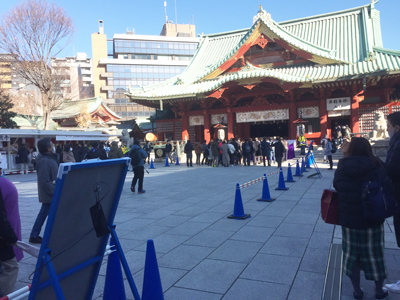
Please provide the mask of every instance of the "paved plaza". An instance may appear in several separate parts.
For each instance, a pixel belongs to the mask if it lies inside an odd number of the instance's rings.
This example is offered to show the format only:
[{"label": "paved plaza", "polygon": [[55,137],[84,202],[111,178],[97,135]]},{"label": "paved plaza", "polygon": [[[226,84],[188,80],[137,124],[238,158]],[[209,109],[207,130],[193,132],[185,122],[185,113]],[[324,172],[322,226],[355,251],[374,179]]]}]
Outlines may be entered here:
[{"label": "paved plaza", "polygon": [[[129,171],[120,201],[115,221],[117,232],[140,295],[142,290],[146,245],[148,239],[154,239],[165,300],[243,299],[261,300],[302,299],[338,299],[340,293],[343,300],[353,299],[351,284],[347,276],[343,276],[341,292],[339,292],[339,280],[331,278],[329,270],[335,268],[340,272],[340,262],[335,264],[330,258],[331,246],[340,244],[341,229],[324,223],[320,217],[320,199],[323,189],[332,187],[333,171],[327,170],[328,164],[322,163],[321,150],[316,150],[316,159],[322,174],[322,179],[295,178],[296,183],[287,183],[288,191],[275,191],[278,184],[278,173],[268,177],[271,196],[277,200],[271,203],[255,201],[261,196],[262,182],[241,190],[245,213],[251,214],[251,218],[244,220],[227,219],[233,210],[236,183],[243,183],[277,171],[276,166],[267,167],[257,166],[244,167],[214,168],[204,166],[189,168],[185,165],[165,167],[160,163],[155,164],[156,169],[145,175],[144,188],[147,193],[140,195],[129,190],[133,174]],[[8,176],[18,188],[23,240],[27,241],[39,208],[35,174]],[[389,219],[385,226],[386,259],[390,283],[400,279],[400,255]],[[29,277],[34,270],[36,259],[26,254],[20,265],[20,273],[16,288],[20,288],[32,282]],[[93,299],[102,299],[106,270],[106,258],[102,267]],[[374,283],[363,280],[364,299],[374,299]],[[126,299],[133,299],[129,286],[125,280]],[[339,150],[334,156],[334,168],[342,155]],[[400,299],[400,294],[392,294],[390,299]],[[311,169],[306,175],[314,173]]]}]

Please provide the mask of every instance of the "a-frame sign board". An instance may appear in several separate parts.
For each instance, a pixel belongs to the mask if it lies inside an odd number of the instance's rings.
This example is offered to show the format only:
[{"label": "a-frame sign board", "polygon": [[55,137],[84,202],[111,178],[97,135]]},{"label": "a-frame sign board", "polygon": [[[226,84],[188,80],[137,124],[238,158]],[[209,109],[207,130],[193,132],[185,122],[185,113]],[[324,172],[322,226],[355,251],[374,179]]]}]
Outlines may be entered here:
[{"label": "a-frame sign board", "polygon": [[[76,300],[92,299],[110,233],[113,236],[118,254],[135,299],[140,300],[140,298],[114,228],[113,223],[126,176],[128,166],[130,162],[129,158],[116,159],[100,161],[94,160],[78,163],[66,163],[60,165],[54,194],[42,242],[29,297],[30,300],[35,299],[49,300],[54,299],[72,299]],[[99,227],[107,232],[98,238]],[[104,225],[94,227],[95,223]]]}]

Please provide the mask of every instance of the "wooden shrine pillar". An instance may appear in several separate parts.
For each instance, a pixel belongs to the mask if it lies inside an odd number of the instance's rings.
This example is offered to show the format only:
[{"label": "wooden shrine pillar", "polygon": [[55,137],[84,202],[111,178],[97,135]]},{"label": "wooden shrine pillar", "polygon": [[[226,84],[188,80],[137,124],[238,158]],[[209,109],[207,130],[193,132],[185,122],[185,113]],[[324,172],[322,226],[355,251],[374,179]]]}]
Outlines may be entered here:
[{"label": "wooden shrine pillar", "polygon": [[205,110],[203,110],[204,120],[204,139],[205,139],[207,144],[209,143],[211,139],[210,126],[210,114]]},{"label": "wooden shrine pillar", "polygon": [[321,139],[323,138],[325,134],[328,134],[328,123],[327,108],[326,99],[322,98],[324,99],[320,99],[319,107],[320,121],[320,125]]},{"label": "wooden shrine pillar", "polygon": [[290,100],[289,107],[289,139],[296,140],[297,131],[296,127],[297,125],[293,123],[297,119],[297,111],[296,106],[294,100]]},{"label": "wooden shrine pillar", "polygon": [[228,107],[227,110],[227,134],[227,139],[230,140],[230,139],[234,138],[234,127],[233,112],[232,112],[230,107]]},{"label": "wooden shrine pillar", "polygon": [[360,132],[359,123],[359,102],[360,100],[358,95],[357,86],[355,85],[353,85],[353,93],[354,95],[351,100],[351,129],[352,133],[358,133]]},{"label": "wooden shrine pillar", "polygon": [[188,141],[189,139],[189,134],[188,130],[189,124],[189,119],[188,115],[184,112],[181,112],[182,126],[182,140],[185,140],[185,136]]}]

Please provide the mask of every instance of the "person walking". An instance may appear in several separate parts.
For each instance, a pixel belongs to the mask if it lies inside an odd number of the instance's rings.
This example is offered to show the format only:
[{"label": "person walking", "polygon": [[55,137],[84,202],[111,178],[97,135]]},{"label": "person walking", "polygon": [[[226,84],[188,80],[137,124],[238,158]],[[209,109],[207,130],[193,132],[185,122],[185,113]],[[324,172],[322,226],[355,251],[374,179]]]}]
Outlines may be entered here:
[{"label": "person walking", "polygon": [[202,145],[200,144],[200,140],[197,140],[197,141],[194,146],[194,150],[196,155],[196,166],[200,166],[201,162],[200,157],[201,159],[202,149]]},{"label": "person walking", "polygon": [[144,159],[147,157],[147,153],[140,146],[140,142],[139,140],[135,140],[133,145],[129,153],[129,157],[131,158],[131,164],[133,168],[134,176],[132,180],[131,187],[131,192],[135,193],[135,187],[138,180],[138,194],[142,194],[146,192],[143,188],[144,174]]},{"label": "person walking", "polygon": [[14,184],[9,180],[3,176],[0,176],[0,268],[3,270],[0,273],[0,297],[6,296],[14,291],[15,284],[17,280],[19,268],[18,263],[24,256],[22,250],[16,247],[15,246],[17,241],[21,239],[21,224],[18,203],[18,193]]},{"label": "person walking", "polygon": [[[33,165],[35,171],[36,169],[36,165],[38,153],[36,147],[33,147],[31,150],[31,162]],[[1,164],[1,160],[0,162]]]},{"label": "person walking", "polygon": [[193,146],[190,141],[191,140],[188,140],[184,148],[184,153],[186,153],[187,168],[188,166],[193,167],[192,162],[192,156]]},{"label": "person walking", "polygon": [[235,148],[234,141],[232,138],[229,143],[227,143],[229,149],[230,165],[230,166],[234,166],[235,162],[235,157],[237,152]]},{"label": "person walking", "polygon": [[28,166],[29,160],[28,158],[29,152],[24,143],[18,149],[18,153],[17,153],[21,167],[21,171],[23,174],[27,174],[28,172]]},{"label": "person walking", "polygon": [[[398,203],[400,203],[400,112],[396,112],[387,116],[387,129],[389,137],[390,137],[389,146],[386,159],[386,171],[392,182],[394,186],[395,190],[395,197]],[[400,248],[400,214],[398,213],[393,216],[393,221],[397,243]],[[397,283],[389,284],[385,285],[389,290],[396,293],[400,293],[400,279]]]},{"label": "person walking", "polygon": [[73,154],[71,145],[69,144],[65,144],[64,147],[63,158],[63,162],[66,163],[70,162],[74,163],[76,162]]},{"label": "person walking", "polygon": [[245,166],[250,166],[251,148],[249,141],[246,138],[244,142],[242,145],[243,164]]},{"label": "person walking", "polygon": [[171,141],[169,140],[167,140],[167,145],[166,143],[165,151],[166,159],[169,159],[172,164],[173,162],[171,154],[172,152],[172,148]]},{"label": "person walking", "polygon": [[219,142],[217,138],[216,140],[212,142],[211,146],[211,150],[213,158],[213,167],[218,167],[218,162],[220,153]]},{"label": "person walking", "polygon": [[343,271],[350,278],[353,288],[353,293],[354,299],[362,299],[364,294],[360,285],[360,269],[364,269],[365,279],[375,281],[375,299],[387,299],[388,295],[387,289],[382,287],[384,280],[387,276],[384,253],[384,228],[383,224],[386,219],[372,219],[364,217],[364,212],[362,196],[364,187],[363,183],[373,180],[379,180],[384,187],[386,183],[390,184],[390,179],[386,176],[383,164],[379,159],[373,155],[371,146],[367,139],[359,137],[351,139],[349,150],[349,156],[341,159],[340,160],[334,177],[333,184],[339,196],[338,217],[338,223],[342,228]]},{"label": "person walking", "polygon": [[333,170],[333,166],[332,153],[333,146],[332,145],[332,141],[328,138],[327,137],[327,141],[324,154],[328,159],[330,167],[328,170]]},{"label": "person walking", "polygon": [[282,159],[286,150],[284,145],[283,144],[281,140],[281,137],[278,137],[276,142],[273,145],[273,146],[275,150],[275,158],[278,165],[277,168],[281,168]]},{"label": "person walking", "polygon": [[266,166],[266,159],[268,163],[268,166],[271,166],[270,155],[271,147],[270,143],[266,140],[266,137],[264,137],[263,140],[260,145],[261,150],[261,154],[264,167]]},{"label": "person walking", "polygon": [[[208,146],[206,142],[206,140],[204,140],[201,146],[202,150],[203,157],[201,163],[201,165],[207,165],[208,159]],[[207,155],[206,153],[207,151]]]},{"label": "person walking", "polygon": [[117,141],[113,141],[111,144],[110,150],[108,154],[108,158],[111,159],[116,159],[124,157],[124,155],[122,149],[118,147],[118,143]]},{"label": "person walking", "polygon": [[57,177],[58,168],[57,155],[54,151],[53,145],[50,139],[46,138],[38,141],[37,145],[39,152],[37,159],[37,176],[38,194],[39,202],[42,204],[30,234],[29,242],[40,244],[43,238],[39,236],[43,225],[48,215],[50,208],[55,188]]},{"label": "person walking", "polygon": [[229,167],[230,158],[229,153],[229,147],[225,140],[222,143],[221,149],[222,151],[222,165],[225,167]]},{"label": "person walking", "polygon": [[[147,163],[150,164],[150,155],[152,148],[152,147],[149,141],[146,141],[145,146],[144,144],[143,148],[147,155]],[[146,159],[144,161],[146,164]]]},{"label": "person walking", "polygon": [[326,134],[325,134],[323,138],[321,140],[321,144],[323,152],[323,162],[327,162],[327,158],[325,152],[326,147],[328,138]]}]

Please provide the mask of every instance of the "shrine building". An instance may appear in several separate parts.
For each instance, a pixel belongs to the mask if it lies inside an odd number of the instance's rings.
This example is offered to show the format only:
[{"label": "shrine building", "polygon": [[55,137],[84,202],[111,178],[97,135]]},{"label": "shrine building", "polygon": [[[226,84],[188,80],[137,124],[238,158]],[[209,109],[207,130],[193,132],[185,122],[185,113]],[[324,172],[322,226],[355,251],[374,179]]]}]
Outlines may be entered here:
[{"label": "shrine building", "polygon": [[163,140],[167,138],[200,140],[216,138],[217,128],[226,127],[227,138],[238,138],[281,136],[287,139],[296,139],[296,126],[293,122],[300,118],[306,121],[306,138],[318,141],[327,133],[329,137],[336,125],[349,125],[353,133],[372,132],[374,113],[381,110],[385,116],[400,109],[399,102],[392,102],[394,95],[399,95],[400,81],[400,52],[383,48],[380,23],[380,12],[374,7],[378,0],[367,5],[342,11],[276,23],[262,7],[254,18],[252,28],[215,34],[201,35],[200,43],[191,62],[182,74],[158,84],[139,88],[130,88],[128,94],[130,101],[161,110],[157,114],[166,117],[156,117],[158,139]]}]

